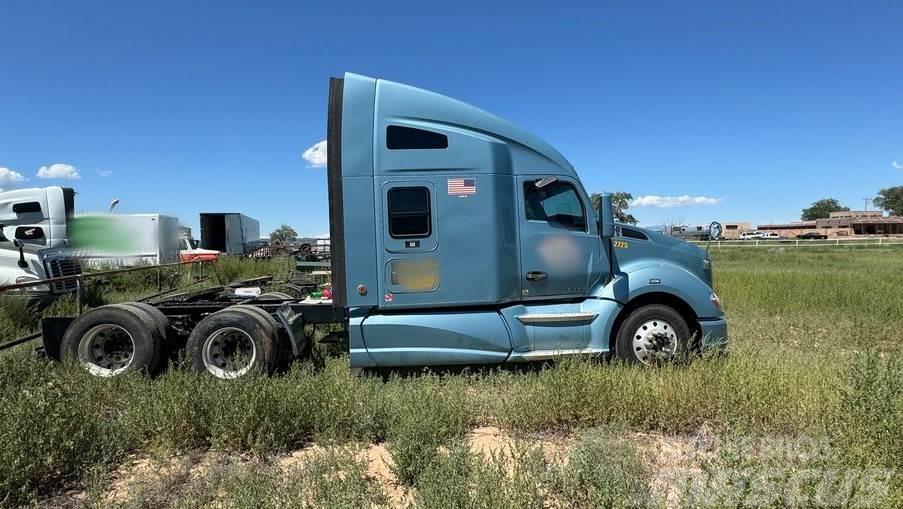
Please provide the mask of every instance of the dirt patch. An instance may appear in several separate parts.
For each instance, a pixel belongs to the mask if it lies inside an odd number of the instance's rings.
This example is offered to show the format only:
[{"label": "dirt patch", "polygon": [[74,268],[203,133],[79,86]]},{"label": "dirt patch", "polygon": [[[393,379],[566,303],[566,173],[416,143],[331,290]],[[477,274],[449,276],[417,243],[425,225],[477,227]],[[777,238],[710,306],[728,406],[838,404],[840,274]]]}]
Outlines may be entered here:
[{"label": "dirt patch", "polygon": [[108,487],[103,496],[103,502],[107,505],[121,504],[143,491],[152,491],[156,493],[164,493],[187,482],[205,477],[211,466],[225,459],[223,455],[210,452],[197,452],[188,454],[165,457],[145,457],[133,456],[117,468]]},{"label": "dirt patch", "polygon": [[390,453],[384,444],[372,444],[358,454],[367,459],[367,475],[381,486],[390,503],[394,507],[407,507],[413,502],[414,494],[410,489],[400,485],[393,471],[394,463]]},{"label": "dirt patch", "polygon": [[654,498],[663,501],[665,508],[679,508],[683,485],[678,480],[701,472],[703,463],[715,456],[715,437],[707,426],[703,426],[695,434],[666,435],[655,433],[631,433],[628,437],[643,455],[653,474],[651,490]]},{"label": "dirt patch", "polygon": [[[90,494],[86,490],[66,492],[68,502],[75,502],[73,507],[99,498],[103,505],[115,505],[142,498],[142,493],[157,494],[150,498],[164,505],[176,502],[180,487],[202,481],[220,465],[262,461],[279,469],[286,475],[304,468],[313,460],[328,452],[331,445],[310,444],[302,449],[263,460],[208,451],[165,457],[132,456],[113,472],[99,496]],[[706,459],[714,454],[714,438],[706,427],[693,434],[679,435],[667,435],[652,433],[631,433],[623,436],[636,445],[653,474],[653,490],[668,507],[676,507],[681,494],[674,483],[674,474],[697,471]],[[549,464],[566,465],[568,458],[578,441],[579,435],[557,433],[518,435],[494,426],[484,426],[470,431],[466,437],[470,451],[487,459],[510,457],[522,452],[526,448],[540,448]],[[355,449],[356,458],[366,464],[366,477],[381,487],[391,507],[409,507],[414,501],[415,493],[413,489],[400,485],[393,471],[394,462],[386,444],[348,444]]]},{"label": "dirt patch", "polygon": [[519,438],[515,437],[505,430],[495,427],[487,426],[474,429],[468,435],[469,447],[472,453],[483,455],[487,460],[493,456],[510,456],[516,446],[540,447],[547,461],[562,464],[566,463],[568,455],[576,442],[576,437],[568,435],[537,435]]}]

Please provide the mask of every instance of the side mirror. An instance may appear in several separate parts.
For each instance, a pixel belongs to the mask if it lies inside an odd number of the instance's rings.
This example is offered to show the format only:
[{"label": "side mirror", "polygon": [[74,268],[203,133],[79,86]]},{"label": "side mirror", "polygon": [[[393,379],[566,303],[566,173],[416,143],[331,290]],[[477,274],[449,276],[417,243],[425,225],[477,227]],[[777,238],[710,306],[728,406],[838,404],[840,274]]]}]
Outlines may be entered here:
[{"label": "side mirror", "polygon": [[611,195],[609,194],[602,194],[600,201],[600,235],[604,238],[609,238],[614,236],[614,216]]},{"label": "side mirror", "polygon": [[718,240],[722,235],[723,231],[723,227],[720,223],[716,221],[711,223],[709,228],[710,232],[709,236],[711,240]]}]

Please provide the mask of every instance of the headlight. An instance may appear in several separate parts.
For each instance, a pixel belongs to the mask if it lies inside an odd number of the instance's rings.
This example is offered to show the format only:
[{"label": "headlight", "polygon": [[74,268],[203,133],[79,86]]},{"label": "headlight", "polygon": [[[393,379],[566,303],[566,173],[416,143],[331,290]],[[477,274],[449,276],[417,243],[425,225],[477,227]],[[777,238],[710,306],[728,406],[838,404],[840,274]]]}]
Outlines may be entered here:
[{"label": "headlight", "polygon": [[18,276],[15,281],[16,284],[26,283],[40,280],[39,278],[32,276]]}]

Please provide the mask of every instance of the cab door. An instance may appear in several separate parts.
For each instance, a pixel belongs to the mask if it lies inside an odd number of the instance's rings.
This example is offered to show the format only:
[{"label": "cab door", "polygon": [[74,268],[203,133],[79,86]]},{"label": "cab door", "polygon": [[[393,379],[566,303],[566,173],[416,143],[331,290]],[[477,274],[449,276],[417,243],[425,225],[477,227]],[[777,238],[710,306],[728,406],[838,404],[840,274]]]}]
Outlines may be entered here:
[{"label": "cab door", "polygon": [[525,177],[518,177],[520,238],[522,298],[526,300],[575,298],[585,295],[596,282],[607,275],[609,264],[602,246],[594,213],[584,191],[577,181],[568,177]]}]

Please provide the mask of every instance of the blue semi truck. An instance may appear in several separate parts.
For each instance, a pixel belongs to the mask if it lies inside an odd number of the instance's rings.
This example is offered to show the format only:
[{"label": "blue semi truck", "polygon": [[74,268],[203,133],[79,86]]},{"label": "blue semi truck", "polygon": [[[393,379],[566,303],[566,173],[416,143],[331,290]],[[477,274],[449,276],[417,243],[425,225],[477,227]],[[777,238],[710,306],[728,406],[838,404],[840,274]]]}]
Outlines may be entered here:
[{"label": "blue semi truck", "polygon": [[560,153],[539,138],[483,110],[439,94],[393,82],[349,73],[330,80],[328,112],[328,179],[333,295],[332,304],[307,304],[284,292],[244,298],[227,291],[185,294],[151,304],[130,303],[97,308],[79,317],[44,319],[44,348],[57,358],[75,357],[95,375],[111,376],[133,370],[161,370],[168,352],[185,347],[197,370],[222,378],[236,378],[254,369],[272,370],[285,358],[303,357],[310,345],[304,325],[331,324],[331,340],[347,345],[351,368],[493,364],[546,360],[569,355],[616,355],[624,361],[643,364],[667,362],[710,346],[723,346],[727,339],[726,321],[712,283],[712,265],[707,251],[687,242],[613,220],[610,197],[603,195],[598,216],[574,168]]}]

